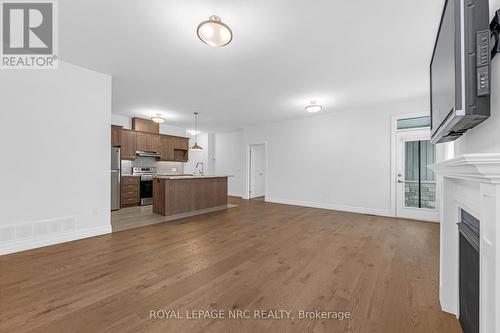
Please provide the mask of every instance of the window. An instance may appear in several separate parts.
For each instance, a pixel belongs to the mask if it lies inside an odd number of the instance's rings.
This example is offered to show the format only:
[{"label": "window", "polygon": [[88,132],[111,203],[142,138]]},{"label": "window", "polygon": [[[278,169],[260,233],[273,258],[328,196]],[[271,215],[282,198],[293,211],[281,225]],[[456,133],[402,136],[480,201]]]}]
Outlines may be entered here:
[{"label": "window", "polygon": [[419,117],[400,119],[397,120],[397,128],[398,130],[407,129],[430,127],[431,121],[430,116],[427,116],[423,117]]}]

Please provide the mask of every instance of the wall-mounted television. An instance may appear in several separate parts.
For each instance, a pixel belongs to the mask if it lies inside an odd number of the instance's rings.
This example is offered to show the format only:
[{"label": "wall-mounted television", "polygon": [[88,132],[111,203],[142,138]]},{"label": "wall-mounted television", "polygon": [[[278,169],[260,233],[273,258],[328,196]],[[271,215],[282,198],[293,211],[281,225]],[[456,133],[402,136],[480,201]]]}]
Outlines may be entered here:
[{"label": "wall-mounted television", "polygon": [[468,130],[476,126],[490,116],[490,60],[489,0],[446,0],[443,11],[430,66],[431,105],[431,143],[438,143],[452,141],[458,138]]}]

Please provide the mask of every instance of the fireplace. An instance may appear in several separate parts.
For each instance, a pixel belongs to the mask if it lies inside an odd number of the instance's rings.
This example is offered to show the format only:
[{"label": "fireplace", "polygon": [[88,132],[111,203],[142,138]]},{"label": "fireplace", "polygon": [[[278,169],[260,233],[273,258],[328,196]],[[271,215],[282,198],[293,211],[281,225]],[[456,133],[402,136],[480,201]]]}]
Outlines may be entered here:
[{"label": "fireplace", "polygon": [[458,225],[459,233],[459,319],[464,333],[479,333],[479,299],[480,295],[479,288],[480,279],[479,252],[480,241],[479,234],[479,220],[475,218],[464,210],[461,210],[461,221]]},{"label": "fireplace", "polygon": [[[457,316],[464,326],[464,331],[468,333],[465,321],[475,322],[474,317],[479,319],[479,333],[500,332],[500,252],[500,154],[468,154],[434,164],[431,168],[436,172],[441,198],[439,205],[441,209],[440,238],[440,275],[439,296],[442,310]],[[462,260],[467,260],[469,264],[462,264]],[[477,333],[477,324],[473,328]],[[461,222],[458,228],[456,222]]]}]

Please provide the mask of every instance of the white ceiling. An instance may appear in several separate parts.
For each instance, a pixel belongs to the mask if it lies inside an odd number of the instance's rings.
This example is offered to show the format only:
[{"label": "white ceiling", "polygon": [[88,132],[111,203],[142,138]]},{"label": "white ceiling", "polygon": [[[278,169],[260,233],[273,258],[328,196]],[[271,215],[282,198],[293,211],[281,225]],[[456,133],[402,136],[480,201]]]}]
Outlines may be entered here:
[{"label": "white ceiling", "polygon": [[[304,107],[312,99],[324,105],[325,112],[426,96],[428,92],[428,67],[444,0],[252,0],[88,0],[82,1],[66,0],[59,2],[60,59],[113,76],[113,113],[128,116],[153,116],[157,111],[164,112],[170,125],[192,127],[194,111],[200,112],[199,122],[202,131],[224,131],[256,124],[306,116]],[[233,29],[234,39],[227,47],[217,48],[206,46],[196,36],[197,25],[214,13]]]}]

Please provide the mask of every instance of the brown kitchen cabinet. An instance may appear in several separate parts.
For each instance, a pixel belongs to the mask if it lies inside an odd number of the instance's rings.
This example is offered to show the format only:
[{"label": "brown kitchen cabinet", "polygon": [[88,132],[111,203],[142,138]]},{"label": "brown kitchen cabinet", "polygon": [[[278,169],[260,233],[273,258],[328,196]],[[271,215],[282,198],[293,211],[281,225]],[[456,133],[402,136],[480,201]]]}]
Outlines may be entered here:
[{"label": "brown kitchen cabinet", "polygon": [[173,161],[182,162],[187,162],[188,160],[188,150],[174,149],[174,157]]},{"label": "brown kitchen cabinet", "polygon": [[136,149],[139,151],[145,151],[160,152],[161,148],[160,140],[160,136],[158,135],[141,132],[137,132],[136,145]]},{"label": "brown kitchen cabinet", "polygon": [[132,119],[132,129],[143,132],[158,134],[160,133],[159,128],[159,124],[152,121],[152,120],[135,117],[133,118]]},{"label": "brown kitchen cabinet", "polygon": [[137,151],[157,152],[161,154],[160,161],[171,161],[188,162],[189,145],[189,138],[167,135],[147,133],[134,130],[124,129],[120,126],[112,125],[112,146],[121,146],[121,160],[135,160]]},{"label": "brown kitchen cabinet", "polygon": [[136,143],[137,134],[135,131],[131,130],[121,129],[121,159],[124,160],[135,160],[136,156],[136,150],[137,152]]},{"label": "brown kitchen cabinet", "polygon": [[122,176],[121,193],[121,206],[122,208],[126,207],[135,206],[139,205],[140,201],[140,177],[136,176]]},{"label": "brown kitchen cabinet", "polygon": [[189,143],[189,139],[188,138],[180,137],[173,137],[174,153],[174,161],[187,162],[188,160]]},{"label": "brown kitchen cabinet", "polygon": [[188,138],[180,137],[173,137],[174,139],[174,149],[182,150],[186,150],[186,152],[189,148],[189,140]]},{"label": "brown kitchen cabinet", "polygon": [[122,126],[112,125],[111,130],[111,145],[115,147],[121,145],[121,130]]},{"label": "brown kitchen cabinet", "polygon": [[166,135],[162,135],[160,139],[160,145],[161,161],[173,161],[174,159],[174,141],[172,136]]}]

